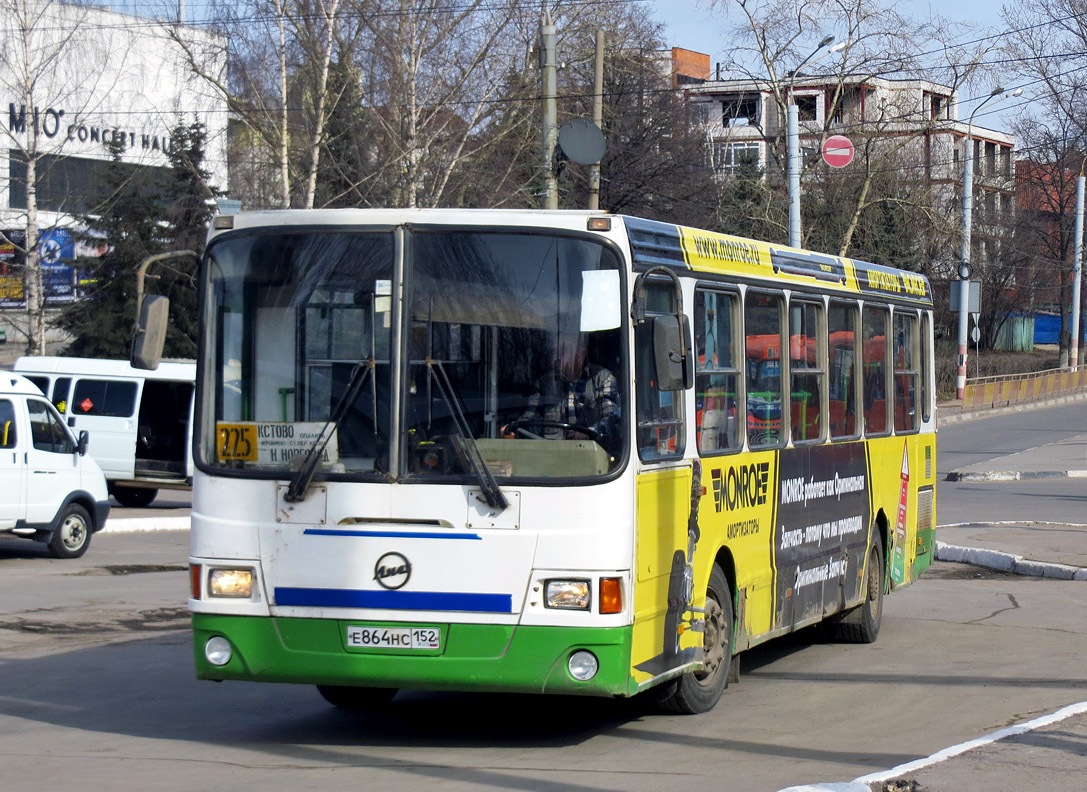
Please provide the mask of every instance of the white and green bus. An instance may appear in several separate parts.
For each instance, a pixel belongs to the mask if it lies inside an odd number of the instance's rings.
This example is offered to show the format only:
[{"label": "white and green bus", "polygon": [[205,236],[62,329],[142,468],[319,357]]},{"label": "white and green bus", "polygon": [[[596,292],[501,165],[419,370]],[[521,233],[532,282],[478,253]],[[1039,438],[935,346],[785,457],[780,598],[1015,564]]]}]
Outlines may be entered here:
[{"label": "white and green bus", "polygon": [[473,210],[318,210],[241,213],[217,218],[201,265],[202,343],[198,365],[189,597],[199,678],[315,684],[331,703],[351,709],[388,701],[398,689],[492,691],[630,696],[653,688],[665,706],[680,713],[708,711],[739,671],[738,654],[758,643],[826,619],[849,641],[873,641],[879,632],[884,594],[915,579],[931,561],[933,551],[935,436],[930,285],[915,273],[662,223],[600,213]]}]

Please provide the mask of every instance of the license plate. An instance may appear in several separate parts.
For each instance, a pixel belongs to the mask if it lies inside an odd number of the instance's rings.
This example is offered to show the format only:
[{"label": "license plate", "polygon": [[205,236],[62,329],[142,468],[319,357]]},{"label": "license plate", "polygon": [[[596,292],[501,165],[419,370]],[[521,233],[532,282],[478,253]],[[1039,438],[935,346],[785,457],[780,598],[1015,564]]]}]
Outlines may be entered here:
[{"label": "license plate", "polygon": [[420,627],[404,627],[400,628],[370,627],[349,624],[346,629],[346,643],[349,648],[370,648],[412,650],[437,650],[441,648],[441,633],[438,628]]}]

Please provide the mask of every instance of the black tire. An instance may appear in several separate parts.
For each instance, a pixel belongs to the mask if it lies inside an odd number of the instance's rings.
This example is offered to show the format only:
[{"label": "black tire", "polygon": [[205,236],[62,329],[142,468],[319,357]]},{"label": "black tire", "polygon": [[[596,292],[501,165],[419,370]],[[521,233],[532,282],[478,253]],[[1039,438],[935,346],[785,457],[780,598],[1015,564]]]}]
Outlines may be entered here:
[{"label": "black tire", "polygon": [[726,577],[720,567],[713,565],[706,594],[704,643],[705,655],[705,666],[702,671],[686,674],[666,685],[659,700],[660,707],[667,711],[683,714],[700,714],[710,711],[715,706],[728,685],[733,656],[734,640],[734,622],[732,596]]},{"label": "black tire", "polygon": [[873,643],[877,638],[881,627],[884,583],[884,560],[880,545],[876,542],[870,548],[868,556],[867,592],[865,600],[862,604],[843,615],[836,625],[836,638],[840,641],[855,643]]},{"label": "black tire", "polygon": [[363,711],[375,709],[389,703],[399,691],[395,688],[384,688],[344,686],[317,685],[318,691],[327,702],[341,709],[352,711]]},{"label": "black tire", "polygon": [[92,522],[89,514],[86,509],[78,504],[73,503],[66,506],[48,543],[48,547],[52,555],[57,558],[66,559],[78,558],[85,553],[90,544],[92,529]]},{"label": "black tire", "polygon": [[110,491],[114,498],[123,506],[129,508],[143,508],[149,505],[157,495],[158,490],[154,488],[133,487],[121,485],[114,485]]}]

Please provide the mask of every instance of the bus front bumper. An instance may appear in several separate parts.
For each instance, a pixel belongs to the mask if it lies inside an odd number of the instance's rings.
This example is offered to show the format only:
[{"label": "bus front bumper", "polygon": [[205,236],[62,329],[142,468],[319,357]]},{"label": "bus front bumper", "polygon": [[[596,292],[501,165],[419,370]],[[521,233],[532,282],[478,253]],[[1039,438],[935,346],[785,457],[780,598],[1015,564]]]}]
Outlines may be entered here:
[{"label": "bus front bumper", "polygon": [[[637,692],[630,675],[631,627],[591,628],[457,624],[434,625],[442,630],[441,650],[392,650],[347,648],[347,628],[359,622],[323,619],[228,616],[196,613],[192,615],[196,677],[208,680],[237,680],[434,690],[624,696]],[[570,656],[581,649],[592,653],[599,661],[599,672],[586,682],[575,679],[567,668]],[[230,643],[230,660],[220,667],[210,663],[204,652],[208,641],[217,635]]]}]

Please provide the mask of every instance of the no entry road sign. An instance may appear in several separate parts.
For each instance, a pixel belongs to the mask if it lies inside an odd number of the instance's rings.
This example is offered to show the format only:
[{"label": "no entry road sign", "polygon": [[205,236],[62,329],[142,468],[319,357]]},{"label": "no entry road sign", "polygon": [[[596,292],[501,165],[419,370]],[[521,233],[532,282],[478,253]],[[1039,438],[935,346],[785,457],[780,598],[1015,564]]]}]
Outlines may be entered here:
[{"label": "no entry road sign", "polygon": [[822,146],[822,156],[825,162],[832,167],[838,168],[846,166],[853,160],[855,152],[854,146],[848,138],[839,135],[835,135],[828,138]]}]

